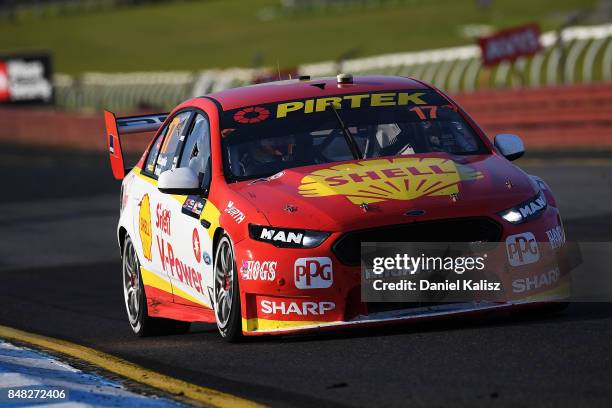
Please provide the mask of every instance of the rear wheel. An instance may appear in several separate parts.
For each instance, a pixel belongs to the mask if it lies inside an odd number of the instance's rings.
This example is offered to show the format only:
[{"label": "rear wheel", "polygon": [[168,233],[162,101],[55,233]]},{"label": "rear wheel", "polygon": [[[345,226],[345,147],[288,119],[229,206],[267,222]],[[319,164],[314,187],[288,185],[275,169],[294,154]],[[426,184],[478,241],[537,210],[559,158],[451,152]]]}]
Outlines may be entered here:
[{"label": "rear wheel", "polygon": [[156,318],[148,316],[146,295],[142,280],[139,261],[134,247],[130,237],[126,237],[124,247],[122,262],[123,287],[125,304],[129,322],[134,334],[140,337],[154,335],[186,333],[190,327],[190,322],[177,321],[168,319]]},{"label": "rear wheel", "polygon": [[215,279],[214,286],[215,308],[215,315],[218,328],[221,335],[227,340],[231,342],[239,341],[242,337],[242,329],[240,300],[240,296],[236,265],[233,248],[233,245],[228,235],[224,234],[219,243],[216,250],[214,266]]}]

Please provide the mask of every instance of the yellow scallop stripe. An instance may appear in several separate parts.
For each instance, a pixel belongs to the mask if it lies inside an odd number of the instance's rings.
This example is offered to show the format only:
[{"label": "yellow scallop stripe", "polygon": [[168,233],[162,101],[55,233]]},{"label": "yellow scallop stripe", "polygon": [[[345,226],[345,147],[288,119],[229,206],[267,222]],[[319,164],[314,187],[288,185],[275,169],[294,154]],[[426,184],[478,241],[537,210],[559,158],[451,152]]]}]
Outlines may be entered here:
[{"label": "yellow scallop stripe", "polygon": [[141,266],[140,268],[141,274],[142,279],[144,284],[166,292],[172,294],[172,287],[170,282],[164,279],[153,272]]},{"label": "yellow scallop stripe", "polygon": [[209,306],[203,303],[203,301],[195,297],[183,290],[175,286],[173,286],[167,281],[151,271],[148,270],[141,266],[141,274],[144,284],[169,293],[173,294],[182,298],[203,306],[209,309]]},{"label": "yellow scallop stripe", "polygon": [[173,286],[174,294],[182,298],[190,301],[205,307],[210,309],[210,307],[203,303],[203,301],[195,297],[181,289],[175,286]]},{"label": "yellow scallop stripe", "polygon": [[258,318],[246,319],[242,318],[242,325],[243,331],[249,332],[264,331],[269,331],[285,329],[297,329],[308,326],[323,326],[335,323],[336,322],[307,321],[289,321],[271,320]]}]

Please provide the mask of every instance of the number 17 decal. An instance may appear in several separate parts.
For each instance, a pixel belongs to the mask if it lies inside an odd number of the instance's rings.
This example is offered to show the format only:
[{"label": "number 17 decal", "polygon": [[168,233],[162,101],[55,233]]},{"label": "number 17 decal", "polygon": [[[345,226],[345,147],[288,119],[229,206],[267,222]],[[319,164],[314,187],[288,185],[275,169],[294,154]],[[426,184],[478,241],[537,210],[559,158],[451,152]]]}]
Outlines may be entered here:
[{"label": "number 17 decal", "polygon": [[[437,119],[438,108],[445,109],[449,109],[453,111],[453,112],[457,112],[457,106],[448,104],[450,105],[443,105],[439,107],[434,105],[430,105],[418,106],[411,108],[410,111],[415,112],[420,120],[424,120]],[[427,112],[424,110],[428,110],[429,118],[427,116]]]},{"label": "number 17 decal", "polygon": [[[417,106],[410,109],[410,111],[415,112],[418,116],[420,120],[437,119],[437,109],[438,107],[434,105],[427,105],[425,106]],[[425,108],[429,110],[429,118],[428,118],[426,113],[424,112]]]}]

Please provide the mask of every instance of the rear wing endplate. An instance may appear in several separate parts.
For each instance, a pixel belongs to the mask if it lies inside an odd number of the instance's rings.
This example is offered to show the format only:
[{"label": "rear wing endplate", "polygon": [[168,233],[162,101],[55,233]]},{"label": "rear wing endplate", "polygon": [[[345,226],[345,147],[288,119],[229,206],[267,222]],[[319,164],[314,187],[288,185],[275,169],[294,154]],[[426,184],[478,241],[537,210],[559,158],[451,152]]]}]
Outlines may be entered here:
[{"label": "rear wing endplate", "polygon": [[113,175],[117,180],[121,180],[125,177],[126,171],[123,156],[120,136],[127,134],[151,132],[157,131],[161,126],[169,113],[164,113],[116,118],[115,113],[108,111],[104,111],[104,117],[108,147]]}]

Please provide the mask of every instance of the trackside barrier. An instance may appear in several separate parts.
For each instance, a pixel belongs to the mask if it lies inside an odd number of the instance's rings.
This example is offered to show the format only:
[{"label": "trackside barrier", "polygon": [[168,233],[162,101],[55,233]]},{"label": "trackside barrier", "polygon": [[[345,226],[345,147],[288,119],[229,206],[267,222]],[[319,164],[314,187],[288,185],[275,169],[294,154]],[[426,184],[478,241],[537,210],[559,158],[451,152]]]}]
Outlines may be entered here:
[{"label": "trackside barrier", "polygon": [[467,112],[472,115],[490,137],[498,133],[515,133],[524,137],[527,147],[538,147],[552,149],[573,147],[612,148],[612,83],[601,84],[561,86],[507,90],[485,90],[472,93],[462,93],[453,95]]},{"label": "trackside barrier", "polygon": [[[356,74],[378,74],[410,76],[432,83],[440,88],[452,93],[480,90],[530,86],[535,87],[580,83],[588,83],[612,80],[612,23],[595,26],[578,26],[567,28],[561,34],[562,48],[558,47],[559,37],[557,32],[546,32],[540,37],[545,50],[531,58],[522,58],[512,63],[503,63],[493,68],[483,67],[480,61],[480,48],[474,45],[416,52],[397,53],[335,62],[331,61],[298,66],[299,73],[314,76],[334,75],[340,71]],[[56,75],[55,81],[57,105],[62,109],[75,110],[89,109],[98,111],[104,108],[122,112],[140,109],[168,109],[185,99],[228,88],[249,84],[263,72],[253,69],[234,68],[221,70],[208,70],[197,72],[143,72],[110,74],[96,73],[86,73],[80,76]]]},{"label": "trackside barrier", "polygon": [[[577,148],[588,149],[612,149],[612,83],[585,85],[562,85],[551,87],[529,88],[517,90],[506,89],[477,91],[470,93],[458,93],[453,96],[492,138],[498,133],[516,133],[523,138],[528,150],[544,149],[548,150]],[[13,108],[0,109],[0,142],[33,145],[51,146],[84,150],[107,150],[104,123],[101,113],[91,114],[34,109]],[[141,153],[152,137],[150,133],[121,141],[123,152]]]}]

